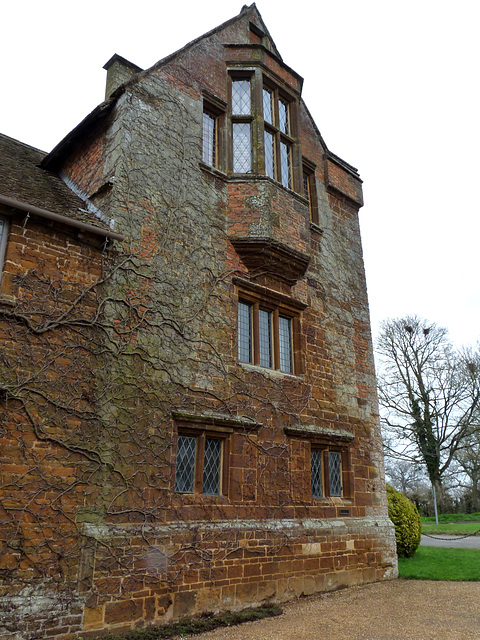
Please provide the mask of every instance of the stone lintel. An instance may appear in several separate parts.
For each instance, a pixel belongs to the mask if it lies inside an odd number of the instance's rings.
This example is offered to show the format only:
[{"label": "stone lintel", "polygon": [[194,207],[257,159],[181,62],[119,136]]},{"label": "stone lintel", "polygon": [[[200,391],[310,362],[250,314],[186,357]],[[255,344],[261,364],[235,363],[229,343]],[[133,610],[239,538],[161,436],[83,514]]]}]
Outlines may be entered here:
[{"label": "stone lintel", "polygon": [[293,426],[284,427],[284,432],[287,435],[308,439],[328,440],[334,442],[351,442],[354,438],[354,434],[348,430],[342,429],[332,429],[315,425],[297,425]]}]

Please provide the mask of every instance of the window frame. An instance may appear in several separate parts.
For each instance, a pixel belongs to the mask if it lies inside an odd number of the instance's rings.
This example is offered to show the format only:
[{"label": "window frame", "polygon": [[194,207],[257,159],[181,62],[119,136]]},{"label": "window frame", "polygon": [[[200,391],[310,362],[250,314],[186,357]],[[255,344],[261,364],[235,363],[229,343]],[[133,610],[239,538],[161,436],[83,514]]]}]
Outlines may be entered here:
[{"label": "window frame", "polygon": [[[202,161],[209,166],[216,168],[218,159],[218,125],[216,116],[211,113],[211,111],[204,106],[202,122]],[[212,122],[212,130],[207,132],[205,125],[205,118],[209,118]]]},{"label": "window frame", "polygon": [[[293,152],[295,142],[292,131],[294,119],[293,106],[294,100],[273,83],[263,76],[261,109],[263,128],[264,162],[264,174],[280,183],[286,188],[292,190],[294,189]],[[270,171],[266,160],[266,139],[267,133],[273,137],[273,171]],[[269,92],[271,96],[271,103],[272,123],[265,118],[265,100],[264,95],[265,91]],[[286,131],[282,129],[280,114],[280,104],[285,105],[286,109],[288,126]],[[284,178],[284,149],[287,148],[287,164],[288,172],[286,181]]]},{"label": "window frame", "polygon": [[[255,87],[254,76],[253,72],[235,72],[229,74],[229,112],[230,116],[229,135],[230,140],[229,149],[229,165],[233,173],[237,175],[249,175],[255,173],[253,134],[255,103],[254,97]],[[236,125],[248,125],[249,129],[250,159],[250,168],[246,171],[236,171],[235,162],[235,131]],[[250,113],[233,114],[233,100],[234,82],[245,81],[249,82],[250,98]]]},{"label": "window frame", "polygon": [[7,245],[10,225],[9,220],[6,216],[0,215],[0,220],[2,223],[2,231],[0,239],[0,284],[1,286],[4,267]]},{"label": "window frame", "polygon": [[[202,91],[203,101],[201,136],[202,149],[201,154],[202,163],[207,167],[220,170],[224,170],[225,158],[224,148],[225,144],[224,138],[225,132],[225,115],[227,106],[225,102],[206,91]],[[212,143],[213,149],[213,163],[210,163],[205,157],[205,133],[204,120],[205,114],[214,120],[214,131]]]},{"label": "window frame", "polygon": [[303,196],[308,200],[310,220],[312,224],[319,226],[319,220],[318,201],[316,179],[315,170],[316,172],[316,166],[305,158],[303,158],[302,163]]},{"label": "window frame", "polygon": [[[230,433],[207,426],[201,427],[197,426],[183,427],[178,427],[175,444],[174,465],[173,481],[175,494],[189,496],[200,495],[205,498],[211,497],[216,498],[228,495],[228,482],[229,474],[228,463],[230,444],[229,438]],[[192,490],[178,491],[177,485],[178,442],[180,437],[190,437],[195,439],[195,450],[193,476],[193,486]],[[218,493],[204,493],[205,444],[207,440],[216,440],[221,442],[219,466],[219,489]]]},{"label": "window frame", "polygon": [[[301,312],[306,306],[281,295],[277,295],[272,291],[268,296],[253,284],[252,289],[238,288],[237,313],[237,358],[239,363],[256,366],[288,375],[301,375],[303,371],[303,360],[301,354]],[[271,366],[262,365],[262,342],[260,328],[260,312],[268,312],[270,319],[270,342]],[[248,334],[250,342],[248,351],[250,355],[249,361],[241,359],[241,353],[247,351],[245,342],[241,343],[242,330],[240,311],[240,304],[250,307],[249,321],[250,325]],[[280,323],[281,318],[289,320],[290,334],[289,338],[290,346],[290,371],[282,365],[282,360],[285,353],[282,349]]]},{"label": "window frame", "polygon": [[[310,449],[310,481],[312,500],[324,500],[330,498],[344,499],[349,497],[350,491],[348,468],[349,470],[348,450],[344,447],[332,444],[328,445],[312,442]],[[331,454],[337,454],[340,458],[340,476],[341,488],[340,493],[331,493],[332,478]],[[321,495],[314,494],[313,473],[313,464],[314,452],[320,452],[321,468]]]}]

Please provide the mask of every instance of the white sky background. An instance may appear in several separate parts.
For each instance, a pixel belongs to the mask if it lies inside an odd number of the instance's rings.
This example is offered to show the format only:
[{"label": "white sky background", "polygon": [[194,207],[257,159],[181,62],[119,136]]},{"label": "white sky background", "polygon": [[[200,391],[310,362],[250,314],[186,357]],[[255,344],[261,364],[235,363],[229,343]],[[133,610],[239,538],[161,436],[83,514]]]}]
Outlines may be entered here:
[{"label": "white sky background", "polygon": [[[476,0],[402,0],[295,0],[292,4],[278,0],[258,0],[257,6],[285,62],[305,78],[303,96],[330,150],[358,168],[364,183],[365,206],[360,214],[373,332],[375,336],[380,320],[414,313],[449,328],[452,340],[458,345],[475,343],[480,337],[480,283],[478,245],[480,236],[478,153],[480,149],[480,35],[480,3]],[[1,68],[0,132],[48,152],[104,98],[106,73],[102,67],[115,52],[145,69],[241,11],[242,0],[187,0],[176,2],[161,0],[84,0],[78,3],[53,0],[16,0],[0,7],[2,34],[0,41]]]}]

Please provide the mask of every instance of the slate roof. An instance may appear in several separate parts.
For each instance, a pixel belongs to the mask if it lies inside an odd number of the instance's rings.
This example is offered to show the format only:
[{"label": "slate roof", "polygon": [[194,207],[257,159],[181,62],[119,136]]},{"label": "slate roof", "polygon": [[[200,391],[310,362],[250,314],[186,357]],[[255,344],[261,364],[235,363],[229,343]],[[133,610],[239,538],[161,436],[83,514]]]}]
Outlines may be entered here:
[{"label": "slate roof", "polygon": [[108,225],[103,222],[93,213],[86,211],[87,204],[79,197],[63,182],[59,176],[47,170],[40,168],[40,164],[47,154],[37,149],[4,135],[0,134],[0,196],[6,196],[22,203],[40,208],[72,219],[90,224],[103,229],[109,229]]}]

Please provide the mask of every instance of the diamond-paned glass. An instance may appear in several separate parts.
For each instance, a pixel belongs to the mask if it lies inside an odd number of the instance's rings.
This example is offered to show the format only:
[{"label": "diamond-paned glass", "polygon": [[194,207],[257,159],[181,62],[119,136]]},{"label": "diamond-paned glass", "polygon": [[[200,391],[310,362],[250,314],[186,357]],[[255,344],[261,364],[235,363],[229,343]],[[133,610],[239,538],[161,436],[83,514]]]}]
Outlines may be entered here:
[{"label": "diamond-paned glass", "polygon": [[1,282],[3,267],[3,262],[6,249],[7,231],[7,223],[5,219],[0,218],[0,280]]},{"label": "diamond-paned glass", "polygon": [[233,152],[233,173],[247,173],[251,172],[251,128],[249,123],[234,122],[232,126]]},{"label": "diamond-paned glass", "polygon": [[203,161],[210,166],[215,166],[216,158],[216,118],[205,112],[203,114]]},{"label": "diamond-paned glass", "polygon": [[271,178],[275,179],[275,144],[274,135],[270,132],[265,130],[264,134],[265,156],[265,174]]},{"label": "diamond-paned glass", "polygon": [[270,368],[272,368],[272,347],[271,324],[271,312],[260,309],[258,318],[259,322],[259,352],[260,366]]},{"label": "diamond-paned glass", "polygon": [[332,496],[342,496],[341,468],[341,456],[340,452],[334,451],[329,451],[329,472],[330,494]]},{"label": "diamond-paned glass", "polygon": [[308,200],[310,200],[310,192],[309,179],[309,175],[305,173],[303,173],[303,181],[304,197]]},{"label": "diamond-paned glass", "polygon": [[250,80],[232,80],[232,115],[251,115],[251,109]]},{"label": "diamond-paned glass", "polygon": [[289,134],[289,116],[288,103],[282,100],[278,100],[279,116],[279,128],[282,133]]},{"label": "diamond-paned glass", "polygon": [[252,306],[243,302],[239,302],[238,311],[238,356],[240,362],[252,363]]},{"label": "diamond-paned glass", "polygon": [[320,498],[324,497],[323,491],[322,470],[322,450],[311,450],[311,480],[312,496],[315,498]]},{"label": "diamond-paned glass", "polygon": [[279,316],[279,345],[280,367],[281,372],[292,373],[293,369],[292,362],[292,350],[291,327],[291,319],[283,316]]},{"label": "diamond-paned glass", "polygon": [[205,445],[202,493],[209,495],[219,495],[220,491],[221,450],[221,440],[217,439],[205,438]]},{"label": "diamond-paned glass", "polygon": [[288,188],[291,188],[291,167],[290,144],[281,141],[280,145],[281,167],[281,181],[283,185]]},{"label": "diamond-paned glass", "polygon": [[195,463],[196,453],[196,438],[189,436],[178,436],[176,464],[175,481],[175,492],[192,493],[194,489]]},{"label": "diamond-paned glass", "polygon": [[272,92],[268,89],[263,87],[263,111],[265,123],[266,122],[273,125],[273,113]]},{"label": "diamond-paned glass", "polygon": [[203,114],[203,161],[211,166],[215,166],[216,156],[216,143],[215,145],[216,137],[216,118],[205,112]]}]

